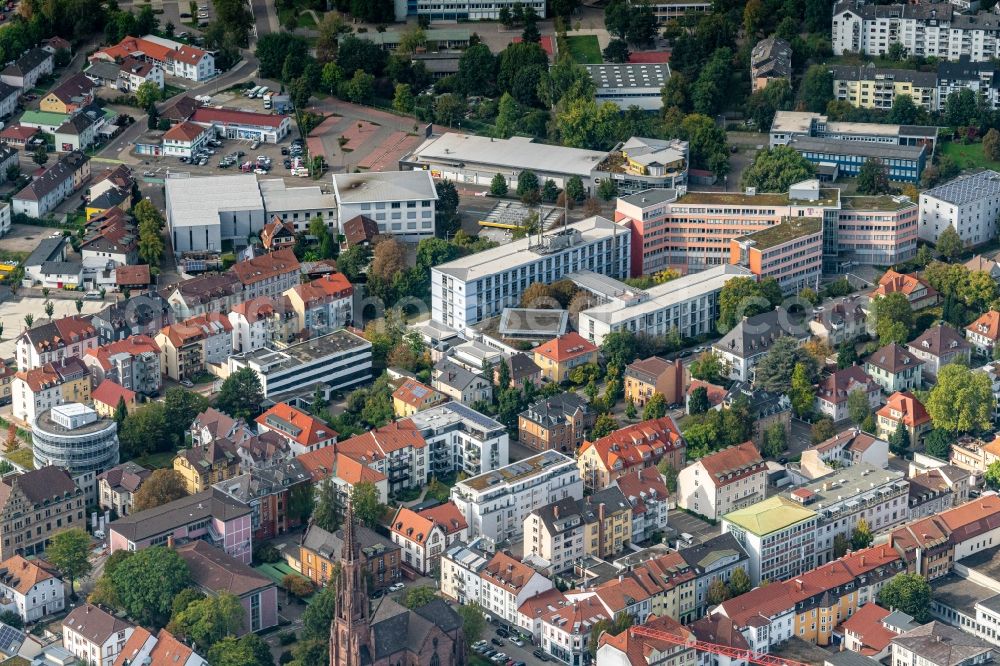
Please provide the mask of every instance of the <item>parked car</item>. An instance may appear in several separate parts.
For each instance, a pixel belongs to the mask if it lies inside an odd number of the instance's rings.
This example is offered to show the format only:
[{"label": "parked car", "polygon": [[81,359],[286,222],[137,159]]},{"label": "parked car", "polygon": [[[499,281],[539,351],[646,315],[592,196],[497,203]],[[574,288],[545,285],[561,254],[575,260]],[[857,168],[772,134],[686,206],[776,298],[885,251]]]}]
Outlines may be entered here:
[{"label": "parked car", "polygon": [[401,582],[397,582],[389,587],[389,591],[392,592],[396,592],[400,590],[404,589],[405,585]]},{"label": "parked car", "polygon": [[188,379],[183,379],[179,381],[180,385],[183,386],[187,388],[191,388],[195,385]]},{"label": "parked car", "polygon": [[518,637],[511,637],[511,642],[520,647],[524,647],[525,642]]},{"label": "parked car", "polygon": [[493,645],[500,646],[504,645],[504,641],[502,639],[494,637],[490,640]]},{"label": "parked car", "polygon": [[370,598],[374,600],[376,600],[384,596],[384,591],[380,589],[376,589],[371,593]]},{"label": "parked car", "polygon": [[549,655],[540,648],[533,650],[532,655],[544,662],[548,662],[550,659]]}]

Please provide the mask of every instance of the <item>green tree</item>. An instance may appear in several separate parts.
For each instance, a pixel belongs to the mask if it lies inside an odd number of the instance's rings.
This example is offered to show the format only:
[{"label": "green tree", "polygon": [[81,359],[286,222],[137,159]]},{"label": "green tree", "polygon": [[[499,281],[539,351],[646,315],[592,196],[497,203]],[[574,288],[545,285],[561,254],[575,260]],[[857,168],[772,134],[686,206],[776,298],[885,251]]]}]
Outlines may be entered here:
[{"label": "green tree", "polygon": [[857,178],[857,189],[860,194],[869,195],[876,195],[885,194],[893,191],[889,181],[888,169],[881,159],[874,157],[870,157],[862,165]]},{"label": "green tree", "polygon": [[610,434],[619,428],[618,421],[610,414],[606,413],[598,416],[591,433],[592,439],[598,439]]},{"label": "green tree", "polygon": [[752,584],[747,573],[743,567],[738,567],[733,571],[728,584],[731,597],[737,597],[751,590]]},{"label": "green tree", "polygon": [[809,377],[809,372],[808,367],[801,363],[796,363],[791,377],[789,396],[794,414],[799,418],[803,418],[812,413],[815,399],[813,385]]},{"label": "green tree", "polygon": [[481,607],[476,601],[469,603],[460,605],[456,610],[462,620],[463,632],[466,639],[467,646],[471,646],[480,637],[485,626],[485,615]]},{"label": "green tree", "polygon": [[573,176],[567,181],[565,191],[568,198],[572,201],[577,202],[581,201],[587,196],[583,185],[582,180],[579,176]]},{"label": "green tree", "polygon": [[900,62],[906,58],[906,48],[901,42],[892,42],[887,49],[887,58],[893,61]]},{"label": "green tree", "polygon": [[605,336],[600,345],[600,351],[608,366],[610,372],[615,371],[620,372],[629,364],[636,359],[637,354],[635,333],[625,330],[613,332]]},{"label": "green tree", "polygon": [[119,432],[119,437],[123,458],[133,458],[167,449],[165,410],[163,404],[158,402],[150,402],[137,409],[126,417]]},{"label": "green tree", "polygon": [[597,189],[597,195],[605,201],[609,201],[618,195],[617,185],[614,180],[605,178],[599,185]]},{"label": "green tree", "polygon": [[687,410],[689,414],[696,415],[705,413],[709,410],[710,406],[706,387],[700,386],[691,391],[688,400]]},{"label": "green tree", "polygon": [[1000,161],[1000,132],[995,128],[990,128],[984,136],[982,141],[985,158],[992,161]]},{"label": "green tree", "polygon": [[782,392],[791,384],[794,371],[797,365],[803,365],[807,379],[810,383],[814,381],[818,374],[818,361],[806,350],[801,347],[796,339],[790,336],[782,336],[775,341],[768,352],[758,364],[755,370],[755,386],[771,392]]},{"label": "green tree", "polygon": [[515,133],[518,122],[521,116],[521,113],[517,102],[509,92],[505,92],[500,99],[498,106],[498,111],[494,129],[494,133],[497,138],[505,139],[511,136]]},{"label": "green tree", "polygon": [[880,590],[877,598],[878,604],[884,608],[889,608],[899,610],[912,616],[917,623],[927,623],[930,619],[930,609],[932,594],[931,588],[925,577],[917,573],[900,573],[889,580]]},{"label": "green tree", "polygon": [[171,618],[175,617],[185,609],[192,603],[203,599],[207,596],[196,588],[191,587],[187,587],[176,594],[171,603]]},{"label": "green tree", "polygon": [[480,43],[467,48],[460,57],[457,78],[458,87],[464,94],[469,95],[487,96],[494,93],[496,86],[496,79],[497,61],[489,47]]},{"label": "green tree", "polygon": [[623,63],[628,62],[630,54],[627,43],[619,39],[612,39],[602,53],[605,61],[615,63]]},{"label": "green tree", "polygon": [[995,403],[989,378],[985,373],[975,372],[963,365],[952,363],[941,368],[938,374],[937,383],[931,390],[925,405],[935,428],[958,434],[985,430],[989,429],[992,421],[992,413]]},{"label": "green tree", "polygon": [[498,173],[492,178],[490,189],[490,195],[501,197],[508,195],[508,187],[506,179],[503,174]]},{"label": "green tree", "polygon": [[33,161],[40,166],[44,166],[48,160],[48,154],[46,145],[43,143],[33,152],[32,157]]},{"label": "green tree", "polygon": [[523,170],[518,175],[518,182],[516,192],[519,197],[523,197],[532,192],[538,192],[540,188],[539,180],[536,174],[529,170]]},{"label": "green tree", "polygon": [[70,581],[70,588],[71,594],[75,595],[75,581],[91,572],[92,566],[89,557],[92,542],[90,537],[83,528],[72,528],[56,534],[52,537],[46,550],[46,559]]},{"label": "green tree", "polygon": [[138,105],[143,109],[148,109],[161,99],[161,91],[158,85],[151,81],[145,81],[137,87],[134,94]]},{"label": "green tree", "polygon": [[599,105],[593,98],[579,98],[572,100],[556,113],[555,124],[564,146],[596,150],[609,148],[616,140],[620,123],[620,109],[610,101]]},{"label": "green tree", "polygon": [[244,609],[238,597],[225,591],[219,593],[191,603],[175,617],[171,619],[169,630],[173,633],[190,639],[201,649],[209,648],[228,636],[234,636],[242,627],[244,616]]},{"label": "green tree", "polygon": [[860,518],[851,535],[851,548],[856,551],[870,547],[874,540],[874,536],[867,521],[863,518]]},{"label": "green tree", "polygon": [[164,627],[172,609],[172,602],[175,595],[190,584],[190,575],[186,562],[173,550],[158,545],[135,552],[122,561],[111,571],[105,571],[118,608],[139,623],[147,626]]},{"label": "green tree", "polygon": [[461,97],[453,93],[445,93],[438,96],[434,104],[434,108],[435,118],[438,123],[447,125],[451,127],[456,118],[460,118],[465,106],[465,104]]},{"label": "green tree", "polygon": [[319,491],[312,517],[313,522],[321,528],[329,532],[335,531],[341,523],[342,517],[342,509],[336,487],[330,479],[325,479],[319,486]]},{"label": "green tree", "polygon": [[748,317],[765,312],[771,309],[771,303],[762,293],[759,283],[753,277],[737,277],[729,279],[723,286],[719,295],[719,318],[717,324],[718,330],[723,333],[727,332],[737,324],[744,316]]},{"label": "green tree", "polygon": [[760,151],[755,158],[753,163],[744,171],[741,182],[744,187],[754,187],[761,192],[786,192],[791,184],[813,177],[815,167],[793,148],[789,146],[778,146]]},{"label": "green tree", "polygon": [[171,438],[175,446],[180,446],[184,441],[184,434],[196,416],[208,409],[210,405],[209,400],[197,392],[178,387],[168,388],[163,401],[166,435]]},{"label": "green tree", "polygon": [[119,428],[119,430],[128,414],[127,406],[123,397],[119,397],[119,400],[116,406],[114,419]]},{"label": "green tree", "polygon": [[630,398],[626,400],[625,415],[626,419],[630,420],[635,420],[637,416],[637,409],[633,400]]},{"label": "green tree", "polygon": [[872,410],[867,393],[864,389],[856,389],[848,395],[847,405],[849,417],[855,424],[860,425],[872,415]]},{"label": "green tree", "polygon": [[776,112],[780,110],[791,110],[794,102],[791,86],[788,80],[782,78],[769,81],[766,87],[752,94],[747,103],[747,112],[758,131],[763,132],[769,131]]},{"label": "green tree", "polygon": [[375,527],[379,522],[386,508],[379,500],[379,495],[376,486],[370,482],[362,482],[353,486],[351,493],[351,508],[360,523],[368,527]]},{"label": "green tree", "polygon": [[811,65],[805,74],[800,87],[800,99],[806,110],[816,113],[824,113],[829,102],[834,99],[833,92],[833,75],[829,67],[825,65]]},{"label": "green tree", "polygon": [[761,449],[762,454],[767,457],[776,458],[787,448],[787,434],[784,425],[779,421],[771,424],[766,428],[763,434],[763,443]]},{"label": "green tree", "polygon": [[254,633],[248,633],[239,638],[228,636],[212,645],[207,654],[207,658],[211,666],[274,666],[274,661],[269,646],[260,636]]},{"label": "green tree", "polygon": [[956,260],[964,250],[964,243],[953,225],[949,225],[946,229],[941,232],[936,243],[936,248],[947,260],[952,261]]},{"label": "green tree", "polygon": [[916,125],[921,115],[921,109],[915,104],[911,95],[905,94],[898,94],[894,96],[892,106],[887,121],[894,124],[909,125]]},{"label": "green tree", "polygon": [[403,596],[402,605],[409,609],[415,609],[424,606],[437,598],[435,588],[428,586],[407,587]]},{"label": "green tree", "polygon": [[848,368],[855,364],[859,359],[855,345],[852,341],[844,341],[837,349],[837,365],[838,369],[843,369]]},{"label": "green tree", "polygon": [[903,457],[909,452],[910,444],[910,437],[909,432],[901,420],[889,437],[888,441],[891,452],[896,456]]},{"label": "green tree", "polygon": [[347,99],[352,102],[359,104],[370,104],[374,95],[375,76],[366,72],[361,69],[357,69],[350,80],[346,84],[345,90]]},{"label": "green tree", "polygon": [[394,90],[394,95],[392,103],[393,109],[401,113],[412,113],[414,106],[414,98],[410,84],[405,83],[397,83]]},{"label": "green tree", "polygon": [[829,417],[821,417],[811,426],[811,440],[813,444],[818,444],[832,437],[836,432],[833,422]]},{"label": "green tree", "polygon": [[978,102],[975,92],[968,88],[962,88],[948,95],[945,106],[944,115],[947,124],[956,127],[968,125],[974,121],[978,114]]},{"label": "green tree", "polygon": [[955,436],[944,430],[934,428],[924,435],[924,452],[928,455],[935,457],[942,460],[948,460],[951,446]]},{"label": "green tree", "polygon": [[833,556],[838,559],[847,553],[850,546],[850,542],[846,536],[840,533],[839,533],[834,536],[833,545]]},{"label": "green tree", "polygon": [[235,418],[241,418],[251,420],[260,414],[262,401],[264,396],[259,377],[253,369],[247,367],[239,370],[228,377],[222,384],[216,403],[218,409]]},{"label": "green tree", "polygon": [[186,485],[183,477],[175,470],[171,468],[154,470],[142,484],[133,499],[133,512],[138,512],[154,508],[181,498],[187,495]]},{"label": "green tree", "polygon": [[870,314],[875,323],[875,330],[881,344],[886,345],[891,343],[904,344],[909,339],[909,332],[913,322],[913,315],[912,308],[905,294],[894,292],[882,297],[872,300]]},{"label": "green tree", "polygon": [[1000,490],[1000,461],[995,461],[988,465],[984,473],[984,482],[987,487],[992,490]]}]

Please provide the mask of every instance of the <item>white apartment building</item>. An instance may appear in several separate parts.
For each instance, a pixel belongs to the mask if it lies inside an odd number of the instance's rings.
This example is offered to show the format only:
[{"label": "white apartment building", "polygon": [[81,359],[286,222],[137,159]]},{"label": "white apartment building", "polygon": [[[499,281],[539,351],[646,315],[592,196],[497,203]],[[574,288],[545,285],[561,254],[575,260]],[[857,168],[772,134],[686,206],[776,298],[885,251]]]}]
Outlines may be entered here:
[{"label": "white apartment building", "polygon": [[480,595],[479,602],[484,611],[513,625],[518,622],[518,609],[528,599],[539,593],[544,592],[554,587],[552,581],[529,566],[498,550],[480,571]]},{"label": "white apartment building", "polygon": [[724,264],[693,273],[645,290],[637,290],[621,282],[621,292],[604,303],[580,312],[578,329],[582,336],[599,345],[608,333],[625,330],[655,336],[662,336],[675,329],[682,337],[693,338],[713,331],[718,314],[718,296],[724,284],[732,278],[752,276],[751,271],[741,266]]},{"label": "white apartment building", "polygon": [[716,521],[723,515],[755,503],[764,499],[767,480],[767,468],[756,446],[749,441],[739,445],[728,447],[697,460],[678,473],[678,506]]},{"label": "white apartment building", "polygon": [[919,237],[927,242],[936,243],[941,233],[951,225],[966,245],[974,246],[994,240],[998,232],[997,219],[1000,214],[1000,173],[989,169],[975,174],[957,177],[953,180],[921,193],[919,201]]},{"label": "white apartment building", "polygon": [[524,523],[524,555],[539,558],[548,564],[548,571],[553,574],[560,573],[573,567],[588,551],[583,547],[587,522],[593,522],[593,511],[584,503],[569,497],[535,509],[529,514]]},{"label": "white apartment building", "polygon": [[363,215],[375,221],[381,234],[415,242],[423,238],[433,237],[435,232],[435,205],[437,198],[436,189],[429,171],[402,171],[334,174],[333,178],[334,196],[337,204],[338,226],[342,234],[346,222],[359,215]]},{"label": "white apartment building", "polygon": [[239,353],[254,350],[280,343],[289,343],[300,330],[295,312],[287,304],[287,299],[283,297],[262,297],[241,303],[233,307],[227,316],[232,327],[232,352]]},{"label": "white apartment building", "polygon": [[949,3],[934,4],[930,3],[883,5],[863,4],[855,0],[842,0],[833,7],[832,44],[834,55],[840,55],[849,52],[875,56],[886,55],[892,43],[900,43],[905,47],[907,55],[935,57],[952,62],[966,55],[974,62],[986,61],[1000,56],[1000,17],[988,12],[961,14]]},{"label": "white apartment building", "polygon": [[481,580],[479,573],[486,565],[492,555],[493,545],[488,539],[479,538],[468,544],[457,542],[453,544],[442,554],[440,562],[440,590],[443,595],[464,605],[479,601],[481,593]]},{"label": "white apartment building", "polygon": [[531,283],[540,282],[550,284],[578,271],[591,271],[623,280],[629,274],[630,230],[603,217],[595,216],[542,235],[525,238],[432,268],[432,320],[459,330],[490,317],[500,315],[505,307],[517,307],[524,291]]},{"label": "white apartment building", "polygon": [[668,525],[668,511],[670,507],[670,493],[663,476],[656,467],[652,466],[647,468],[634,470],[617,478],[614,483],[632,505],[632,543],[643,543],[652,538],[658,533],[662,534]]},{"label": "white apartment building", "polygon": [[429,575],[447,549],[454,543],[467,541],[468,527],[466,522],[452,502],[448,502],[420,511],[415,511],[405,507],[400,507],[388,527],[393,544],[400,546],[403,565],[421,575]]},{"label": "white apartment building", "polygon": [[58,362],[65,358],[84,356],[87,352],[98,347],[98,334],[96,329],[87,318],[72,316],[38,325],[23,332],[17,339],[15,345],[18,370],[26,370],[39,367],[50,362]]},{"label": "white apartment building", "polygon": [[234,372],[244,367],[253,369],[260,379],[265,398],[321,383],[327,384],[331,390],[341,390],[369,381],[372,377],[372,346],[370,342],[346,330],[338,330],[326,335],[278,349],[269,347],[229,356],[229,371]]},{"label": "white apartment building", "polygon": [[814,510],[817,515],[814,542],[814,548],[817,566],[833,560],[834,538],[839,534],[849,539],[858,522],[863,519],[867,522],[873,534],[883,532],[906,522],[909,518],[908,502],[909,486],[904,473],[888,469],[883,469],[864,462],[834,470],[831,474],[787,493],[790,499]]},{"label": "white apartment building", "polygon": [[[47,616],[63,610],[65,606],[65,586],[55,570],[38,560],[30,561],[19,555],[14,556],[0,563],[0,592],[25,623],[33,623]],[[3,603],[4,609],[9,609],[8,603]]]},{"label": "white apartment building", "polygon": [[468,523],[470,537],[486,536],[495,542],[522,535],[524,519],[535,509],[565,498],[583,499],[583,485],[576,461],[556,451],[550,450],[487,473],[460,481],[451,489],[451,497]]},{"label": "white apartment building", "polygon": [[762,580],[781,581],[809,571],[815,567],[815,536],[818,519],[818,513],[782,496],[774,496],[750,506],[722,516],[722,533],[732,533],[748,555],[748,574],[753,585],[759,585]]},{"label": "white apartment building", "polygon": [[111,614],[92,604],[87,603],[76,608],[65,618],[62,624],[63,633],[62,640],[64,648],[69,651],[84,663],[100,666],[113,666],[116,658],[135,629],[132,624]]},{"label": "white apartment building", "polygon": [[353,286],[342,273],[333,273],[293,287],[284,293],[290,307],[296,315],[298,328],[311,336],[321,335],[325,333],[351,324],[353,320]]},{"label": "white apartment building", "polygon": [[469,476],[475,476],[506,467],[509,461],[509,435],[504,425],[458,402],[447,402],[438,406],[412,414],[409,419],[420,433],[427,445],[428,477],[456,472],[461,472]]}]

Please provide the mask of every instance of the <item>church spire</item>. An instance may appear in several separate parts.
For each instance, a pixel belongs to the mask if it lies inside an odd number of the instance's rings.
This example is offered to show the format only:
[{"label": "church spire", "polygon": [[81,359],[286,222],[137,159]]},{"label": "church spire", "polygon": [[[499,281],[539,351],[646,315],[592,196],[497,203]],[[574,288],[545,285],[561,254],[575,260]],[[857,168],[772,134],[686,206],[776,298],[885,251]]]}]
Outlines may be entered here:
[{"label": "church spire", "polygon": [[370,662],[372,653],[369,617],[369,602],[367,593],[366,566],[357,539],[352,508],[348,502],[342,532],[343,538],[342,553],[333,620],[330,635],[330,666],[361,666]]}]

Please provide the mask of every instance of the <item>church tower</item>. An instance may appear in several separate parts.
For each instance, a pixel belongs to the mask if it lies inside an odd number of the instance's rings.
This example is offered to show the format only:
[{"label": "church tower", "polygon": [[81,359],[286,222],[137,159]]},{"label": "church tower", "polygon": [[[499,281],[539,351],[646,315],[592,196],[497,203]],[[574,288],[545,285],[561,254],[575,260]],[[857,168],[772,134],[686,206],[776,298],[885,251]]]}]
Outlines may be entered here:
[{"label": "church tower", "polygon": [[371,636],[365,564],[355,537],[355,527],[352,508],[348,503],[343,530],[343,542],[341,568],[338,581],[338,589],[331,628],[329,651],[329,666],[363,666],[372,662]]}]

